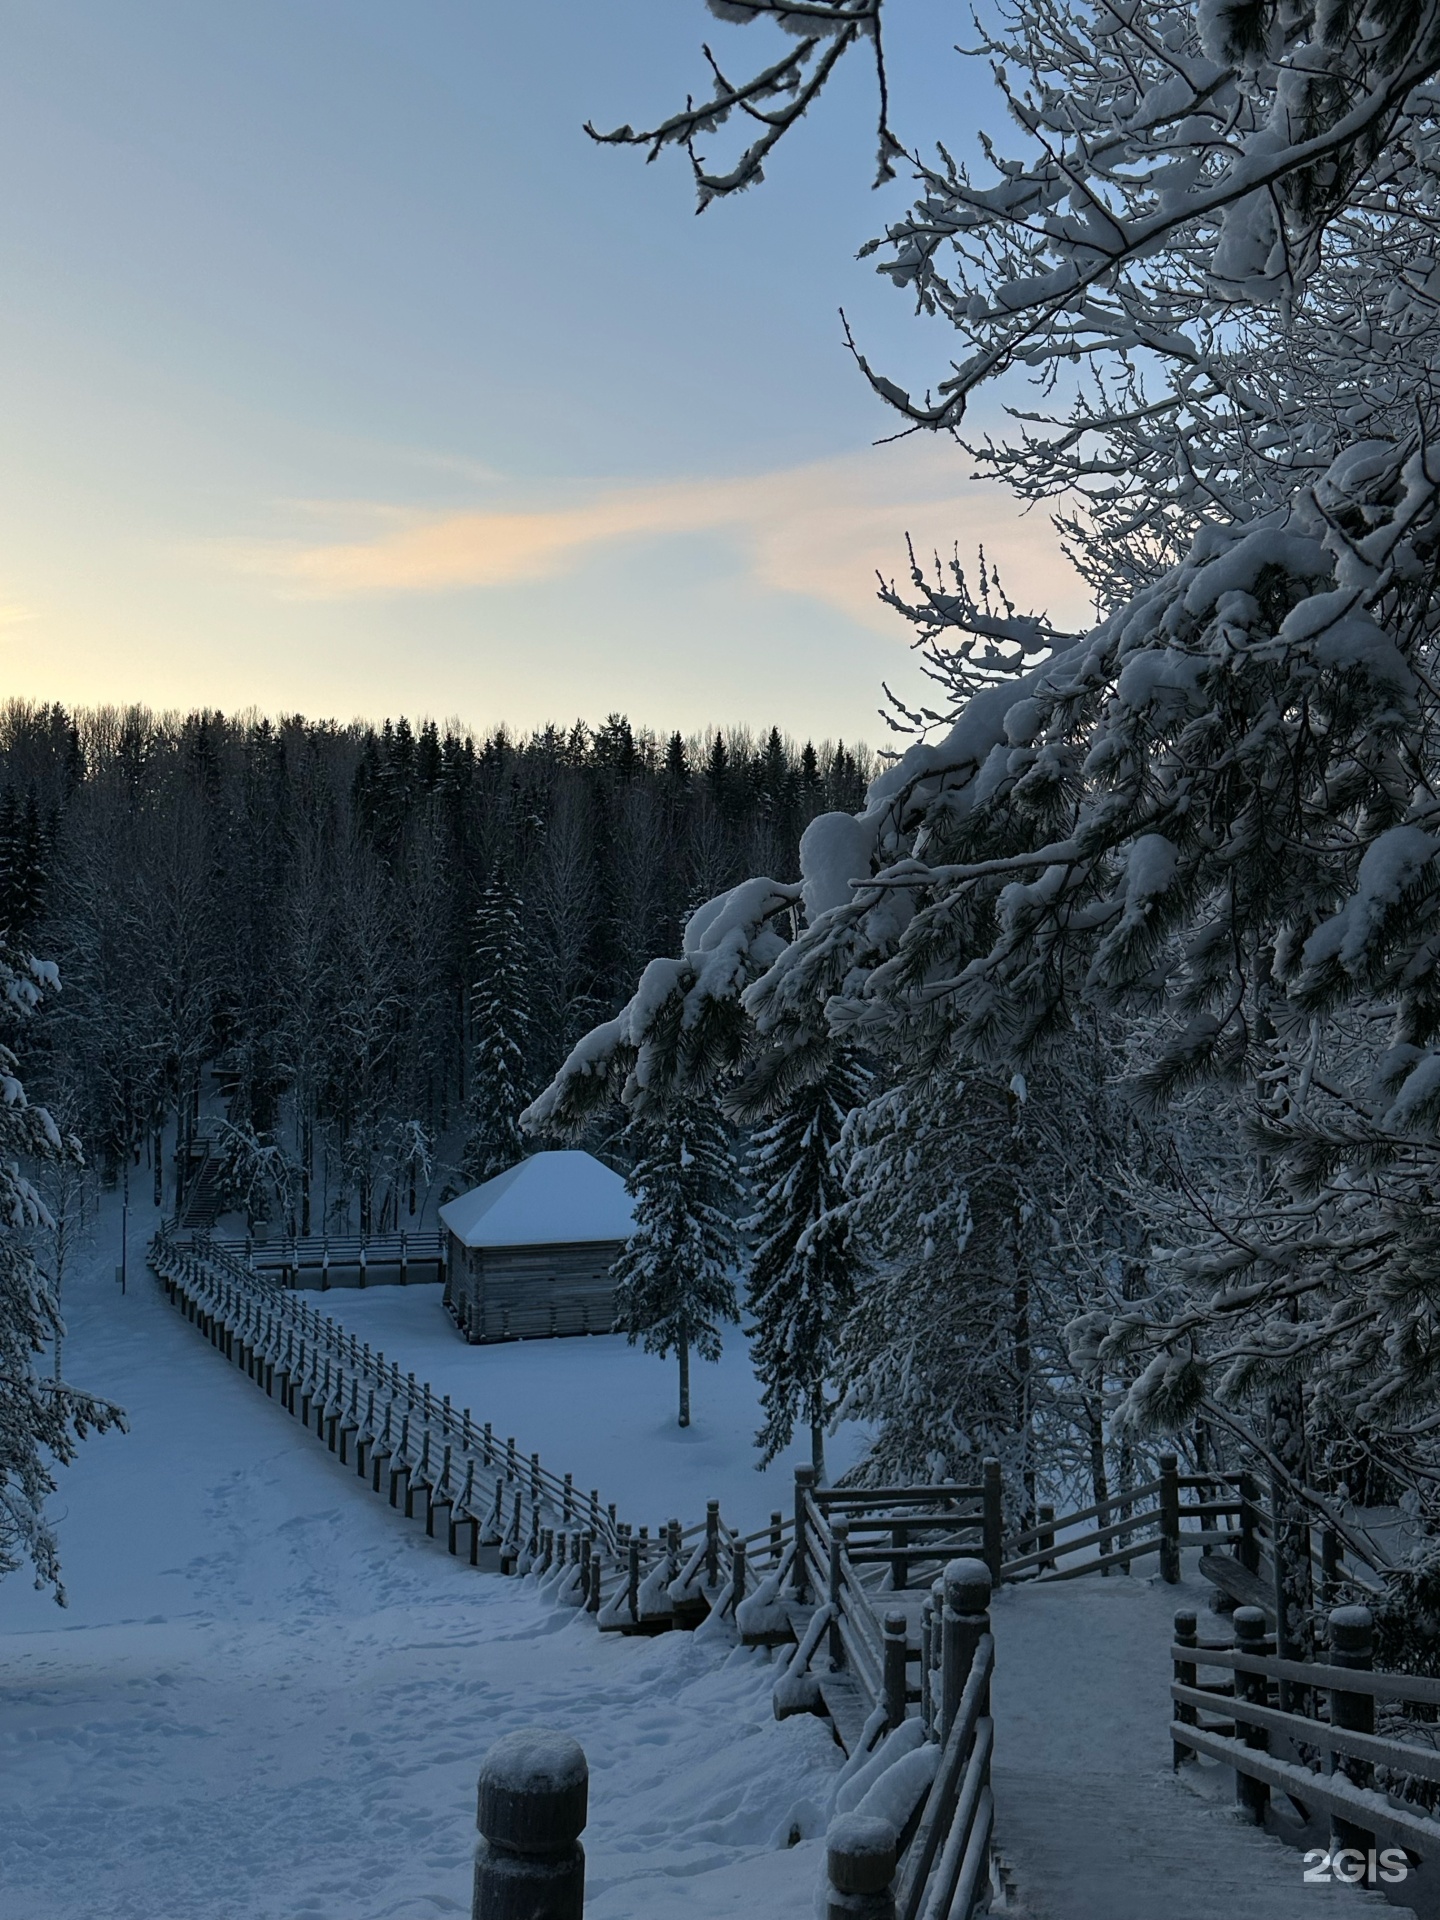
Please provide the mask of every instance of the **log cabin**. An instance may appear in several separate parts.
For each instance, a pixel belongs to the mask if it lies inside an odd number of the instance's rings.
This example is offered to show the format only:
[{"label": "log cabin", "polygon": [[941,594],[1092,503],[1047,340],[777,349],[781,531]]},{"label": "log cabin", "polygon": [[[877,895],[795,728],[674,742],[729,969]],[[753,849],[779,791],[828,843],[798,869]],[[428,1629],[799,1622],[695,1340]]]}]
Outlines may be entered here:
[{"label": "log cabin", "polygon": [[613,1263],[634,1228],[632,1201],[620,1176],[586,1151],[540,1151],[440,1208],[448,1252],[445,1304],[461,1333],[472,1343],[611,1331],[614,1315]]}]

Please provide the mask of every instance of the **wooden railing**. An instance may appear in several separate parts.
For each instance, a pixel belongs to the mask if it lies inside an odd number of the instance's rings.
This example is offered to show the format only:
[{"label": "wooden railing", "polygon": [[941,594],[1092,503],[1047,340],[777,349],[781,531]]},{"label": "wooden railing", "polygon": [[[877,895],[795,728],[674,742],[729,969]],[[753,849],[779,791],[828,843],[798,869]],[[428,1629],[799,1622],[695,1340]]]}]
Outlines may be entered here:
[{"label": "wooden railing", "polygon": [[[1417,1861],[1440,1862],[1440,1821],[1431,1810],[1440,1802],[1440,1754],[1433,1746],[1376,1732],[1376,1702],[1404,1703],[1433,1717],[1440,1704],[1440,1680],[1373,1670],[1373,1619],[1367,1606],[1349,1604],[1328,1613],[1328,1654],[1317,1663],[1277,1658],[1262,1610],[1240,1606],[1233,1616],[1234,1640],[1226,1646],[1199,1643],[1196,1613],[1185,1609],[1175,1615],[1172,1740],[1176,1767],[1204,1755],[1234,1769],[1237,1805],[1250,1821],[1263,1823],[1271,1796],[1284,1795],[1308,1824],[1319,1814],[1329,1819],[1330,1865],[1335,1877],[1369,1885],[1401,1883]],[[1202,1673],[1224,1672],[1225,1680],[1202,1680]]]},{"label": "wooden railing", "polygon": [[[204,1234],[202,1244],[239,1260],[255,1272],[280,1274],[285,1286],[300,1287],[307,1284],[301,1275],[316,1275],[313,1284],[326,1291],[332,1272],[358,1273],[362,1287],[368,1270],[398,1270],[403,1284],[411,1280],[444,1280],[446,1264],[446,1235],[437,1231],[407,1232],[379,1236],[287,1235],[269,1239]],[[184,1235],[173,1234],[175,1245],[182,1247],[188,1243]]]},{"label": "wooden railing", "polygon": [[279,1288],[228,1248],[199,1233],[186,1246],[164,1231],[152,1243],[149,1261],[174,1304],[259,1385],[317,1431],[349,1463],[413,1516],[419,1496],[429,1532],[443,1511],[451,1552],[467,1534],[471,1563],[478,1563],[481,1545],[496,1546],[513,1571],[535,1559],[547,1528],[564,1543],[551,1550],[585,1558],[584,1539],[617,1557],[622,1536],[614,1507],[602,1505],[597,1489],[584,1496],[569,1474],[558,1475],[543,1465],[538,1454],[522,1455],[514,1438],[503,1440],[414,1377],[292,1291]]}]

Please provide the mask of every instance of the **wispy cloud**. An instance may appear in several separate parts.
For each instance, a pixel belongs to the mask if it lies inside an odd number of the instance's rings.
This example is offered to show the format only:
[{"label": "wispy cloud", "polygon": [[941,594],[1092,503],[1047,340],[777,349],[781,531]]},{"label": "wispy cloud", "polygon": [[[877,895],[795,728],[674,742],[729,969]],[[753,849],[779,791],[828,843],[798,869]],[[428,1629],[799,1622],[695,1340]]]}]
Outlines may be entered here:
[{"label": "wispy cloud", "polygon": [[[385,502],[295,503],[305,528],[290,540],[229,547],[231,560],[270,579],[287,596],[322,599],[423,594],[538,582],[572,572],[601,550],[624,544],[708,535],[733,540],[759,587],[813,598],[867,624],[894,631],[894,618],[875,601],[875,575],[903,572],[907,531],[922,552],[959,545],[963,559],[982,544],[1010,575],[1014,596],[1063,616],[1081,596],[1046,520],[1022,515],[1001,489],[965,479],[964,456],[951,446],[908,442],[822,463],[742,477],[680,479],[662,484],[597,486],[580,496],[433,513]],[[335,529],[330,539],[314,538],[320,523]]]},{"label": "wispy cloud", "polygon": [[0,602],[0,631],[31,623],[40,617],[35,609],[19,604],[9,604]]}]

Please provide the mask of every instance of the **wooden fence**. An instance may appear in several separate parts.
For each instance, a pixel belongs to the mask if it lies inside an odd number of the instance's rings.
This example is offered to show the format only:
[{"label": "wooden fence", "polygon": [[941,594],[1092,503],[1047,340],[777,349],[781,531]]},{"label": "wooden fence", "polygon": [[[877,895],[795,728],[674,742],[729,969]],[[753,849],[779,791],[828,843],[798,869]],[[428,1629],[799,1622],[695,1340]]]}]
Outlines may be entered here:
[{"label": "wooden fence", "polygon": [[[1196,1613],[1184,1609],[1175,1615],[1172,1741],[1176,1767],[1204,1756],[1234,1769],[1237,1805],[1247,1819],[1264,1824],[1272,1803],[1287,1802],[1282,1820],[1305,1845],[1321,1845],[1326,1837],[1316,1822],[1328,1821],[1327,1876],[1396,1888],[1398,1900],[1431,1914],[1440,1904],[1433,1872],[1424,1898],[1417,1900],[1411,1876],[1425,1864],[1440,1865],[1440,1756],[1421,1725],[1406,1726],[1405,1716],[1419,1714],[1432,1724],[1440,1707],[1440,1680],[1374,1670],[1372,1615],[1365,1605],[1348,1605],[1329,1611],[1327,1652],[1321,1661],[1278,1659],[1264,1612],[1240,1606],[1233,1616],[1233,1641],[1223,1646],[1199,1642]],[[1400,1709],[1389,1732],[1376,1732],[1377,1703]]]},{"label": "wooden fence", "polygon": [[257,1273],[276,1275],[284,1287],[328,1289],[331,1285],[375,1283],[380,1277],[395,1274],[400,1285],[445,1280],[447,1259],[446,1236],[439,1232],[406,1232],[380,1236],[286,1235],[266,1240],[202,1234],[194,1238],[172,1232],[171,1239],[175,1248],[202,1248],[230,1256]]},{"label": "wooden fence", "polygon": [[[886,1805],[904,1802],[892,1846],[893,1899],[902,1920],[967,1920],[988,1886],[991,1826],[989,1680],[995,1657],[986,1608],[1003,1547],[999,1467],[989,1462],[979,1484],[860,1490],[817,1488],[811,1469],[797,1470],[793,1511],[744,1536],[725,1526],[716,1500],[689,1529],[669,1519],[652,1536],[516,1447],[357,1340],[352,1333],[212,1238],[162,1232],[151,1245],[150,1263],[171,1302],[220,1353],[307,1427],[375,1491],[470,1563],[536,1577],[553,1597],[589,1611],[602,1630],[641,1634],[701,1626],[733,1632],[742,1642],[787,1649],[775,1691],[777,1715],[802,1710],[828,1712],[858,1780],[889,1773]],[[831,1874],[868,1873],[845,1853],[842,1835],[832,1852]]]}]

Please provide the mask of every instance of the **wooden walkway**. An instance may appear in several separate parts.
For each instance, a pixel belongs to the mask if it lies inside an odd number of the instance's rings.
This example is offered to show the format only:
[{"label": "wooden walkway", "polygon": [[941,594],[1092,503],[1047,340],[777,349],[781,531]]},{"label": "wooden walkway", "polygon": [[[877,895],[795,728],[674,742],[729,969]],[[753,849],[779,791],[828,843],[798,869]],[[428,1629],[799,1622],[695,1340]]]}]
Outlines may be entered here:
[{"label": "wooden walkway", "polygon": [[1212,1798],[1172,1772],[1169,1733],[1170,1627],[1177,1605],[1191,1605],[1220,1632],[1220,1621],[1206,1611],[1210,1587],[1191,1576],[1178,1588],[1135,1575],[1052,1586],[1006,1587],[991,1606],[998,1655],[994,1682],[996,1839],[1002,1861],[1014,1873],[1017,1920],[1303,1920],[1329,1915],[1348,1920],[1401,1920],[1407,1910],[1348,1886],[1305,1884],[1302,1852],[1236,1818],[1229,1769],[1211,1774]]}]

